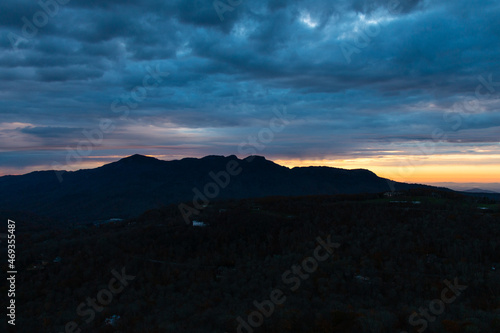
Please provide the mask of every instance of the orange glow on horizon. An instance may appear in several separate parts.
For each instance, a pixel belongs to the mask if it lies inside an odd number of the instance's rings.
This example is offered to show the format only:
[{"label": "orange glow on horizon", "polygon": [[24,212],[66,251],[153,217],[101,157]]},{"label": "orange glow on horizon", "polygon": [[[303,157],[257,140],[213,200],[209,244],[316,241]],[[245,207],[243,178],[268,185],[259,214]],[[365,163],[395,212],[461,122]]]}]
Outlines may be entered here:
[{"label": "orange glow on horizon", "polygon": [[[441,155],[423,156],[401,155],[389,155],[370,157],[351,158],[299,159],[269,159],[278,164],[288,167],[323,166],[347,169],[367,169],[382,177],[401,182],[416,183],[431,183],[444,182],[467,183],[500,183],[500,155],[470,154],[472,155]],[[89,169],[99,167],[105,164],[116,161],[126,156],[113,155],[115,156],[91,156],[74,165],[61,165],[61,170],[74,171],[81,169]],[[33,166],[20,169],[18,168],[13,169],[3,168],[0,172],[0,176],[7,175],[19,175],[40,170],[53,170],[51,165]],[[183,155],[164,155],[146,154],[148,156],[164,160],[183,159]]]},{"label": "orange glow on horizon", "polygon": [[315,166],[324,166],[348,169],[367,169],[382,177],[401,182],[418,183],[445,182],[468,183],[496,183],[500,182],[500,155],[446,155],[418,156],[399,156],[385,156],[369,158],[329,159],[312,160],[312,159],[273,160],[275,163],[292,168],[294,167]]}]

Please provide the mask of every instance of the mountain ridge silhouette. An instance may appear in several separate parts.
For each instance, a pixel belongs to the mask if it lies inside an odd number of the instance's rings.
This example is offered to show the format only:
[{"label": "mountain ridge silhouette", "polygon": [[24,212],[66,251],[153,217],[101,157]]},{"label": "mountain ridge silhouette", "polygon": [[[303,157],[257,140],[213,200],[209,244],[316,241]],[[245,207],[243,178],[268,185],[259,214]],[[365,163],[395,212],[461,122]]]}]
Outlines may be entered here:
[{"label": "mountain ridge silhouette", "polygon": [[213,181],[209,174],[224,171],[229,162],[236,163],[241,169],[241,173],[231,177],[228,186],[220,189],[220,194],[215,199],[239,199],[280,195],[289,196],[338,194],[374,193],[405,190],[415,188],[426,188],[445,189],[426,185],[400,183],[379,177],[374,173],[365,169],[350,170],[328,167],[299,167],[289,168],[275,163],[262,156],[255,155],[240,159],[234,155],[225,156],[211,155],[200,158],[186,158],[178,160],[166,161],[142,155],[136,154],[93,169],[84,169],[76,171],[39,171],[17,176],[0,176],[0,210],[6,210],[27,212],[69,223],[74,222],[89,222],[96,220],[116,217],[125,218],[136,216],[147,210],[166,205],[192,201],[194,195],[193,188],[202,191],[205,185]]}]

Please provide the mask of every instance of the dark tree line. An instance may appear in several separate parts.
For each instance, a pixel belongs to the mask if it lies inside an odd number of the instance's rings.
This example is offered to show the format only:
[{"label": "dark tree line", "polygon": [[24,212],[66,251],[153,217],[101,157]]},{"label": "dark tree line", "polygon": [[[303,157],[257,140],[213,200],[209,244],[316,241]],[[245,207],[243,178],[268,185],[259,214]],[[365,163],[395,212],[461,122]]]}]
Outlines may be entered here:
[{"label": "dark tree line", "polygon": [[[396,199],[374,194],[370,195],[287,197],[214,202],[195,218],[210,225],[197,228],[186,224],[175,205],[147,212],[137,218],[115,224],[83,229],[37,231],[19,234],[18,265],[23,268],[18,276],[19,292],[17,296],[19,332],[63,332],[67,321],[76,321],[83,332],[236,332],[237,316],[245,317],[256,309],[252,302],[268,299],[271,290],[278,288],[286,292],[286,301],[254,332],[377,332],[416,331],[420,326],[409,325],[409,316],[441,295],[445,280],[457,279],[469,287],[428,327],[427,332],[500,332],[500,216],[498,210],[484,211],[477,209],[478,202],[450,193],[415,191],[403,193]],[[329,236],[341,245],[329,259],[324,262],[293,293],[282,278],[283,273],[312,254],[317,245],[316,238]],[[107,286],[112,270],[122,269],[137,277],[87,324],[76,312],[78,305]],[[106,325],[105,320],[114,314],[120,316],[116,326]],[[59,256],[62,262],[53,262]]]}]

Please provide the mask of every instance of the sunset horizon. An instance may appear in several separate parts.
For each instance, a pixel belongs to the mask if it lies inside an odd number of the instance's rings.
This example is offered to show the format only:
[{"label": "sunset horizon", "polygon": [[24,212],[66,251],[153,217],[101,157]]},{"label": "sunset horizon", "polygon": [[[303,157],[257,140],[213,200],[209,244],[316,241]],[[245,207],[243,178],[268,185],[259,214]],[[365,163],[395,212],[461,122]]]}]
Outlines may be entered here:
[{"label": "sunset horizon", "polygon": [[[392,155],[375,158],[315,159],[286,159],[269,157],[262,153],[254,154],[262,156],[275,163],[289,168],[310,166],[339,168],[348,170],[365,169],[374,172],[377,176],[400,182],[426,184],[439,186],[444,183],[455,183],[459,188],[461,184],[467,185],[471,184],[470,188],[485,185],[486,189],[493,188],[500,193],[500,173],[496,172],[500,169],[500,164],[488,164],[482,165],[476,161],[486,156],[467,155],[451,156],[432,156],[432,160],[427,156],[398,156]],[[13,169],[11,173],[0,174],[0,176],[13,175],[21,175],[36,171],[48,171],[55,170],[76,171],[82,169],[93,169],[136,154],[147,156],[166,161],[180,160],[184,158],[200,158],[213,155],[225,156],[234,155],[242,159],[251,155],[229,154],[211,154],[195,156],[173,156],[142,153],[138,149],[137,153],[132,153],[127,155],[93,156],[79,163],[56,164],[44,166],[38,166],[19,171]],[[459,165],[459,161],[468,163]]]},{"label": "sunset horizon", "polygon": [[5,332],[262,333],[500,332],[500,0],[0,0],[0,221],[0,247],[7,279],[3,291]]},{"label": "sunset horizon", "polygon": [[[196,2],[195,13],[188,10],[190,1],[162,5],[160,12],[146,6],[143,13],[137,13],[133,4],[116,3],[87,5],[76,3],[26,6],[9,0],[4,9],[6,17],[19,17],[1,25],[0,87],[2,92],[0,128],[0,175],[25,173],[36,170],[67,167],[71,169],[95,166],[136,153],[173,157],[199,157],[213,154],[245,156],[258,153],[288,166],[321,165],[343,168],[367,168],[384,177],[400,181],[421,182],[500,182],[500,74],[498,70],[499,38],[496,19],[500,6],[496,1],[487,1],[480,6],[464,1],[451,3],[414,0],[321,2],[313,4],[303,0],[280,5],[262,2],[226,6],[219,0],[204,4]],[[98,18],[93,27],[86,25],[94,12]],[[110,7],[120,9],[119,18],[115,17]]]}]

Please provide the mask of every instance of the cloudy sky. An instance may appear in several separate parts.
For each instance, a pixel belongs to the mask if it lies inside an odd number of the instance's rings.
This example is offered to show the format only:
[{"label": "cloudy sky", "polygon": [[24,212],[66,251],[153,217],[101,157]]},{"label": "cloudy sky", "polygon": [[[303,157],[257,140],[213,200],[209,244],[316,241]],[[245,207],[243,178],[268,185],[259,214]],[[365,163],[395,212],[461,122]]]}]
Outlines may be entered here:
[{"label": "cloudy sky", "polygon": [[58,0],[2,0],[0,4],[0,176],[53,168],[71,170],[97,166],[136,153],[154,156],[166,160],[209,155],[235,155],[242,157],[255,153],[288,166],[325,165],[349,168],[368,168],[380,175],[397,180],[421,182],[500,182],[500,42],[500,1],[442,0],[268,0]]}]

